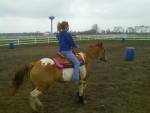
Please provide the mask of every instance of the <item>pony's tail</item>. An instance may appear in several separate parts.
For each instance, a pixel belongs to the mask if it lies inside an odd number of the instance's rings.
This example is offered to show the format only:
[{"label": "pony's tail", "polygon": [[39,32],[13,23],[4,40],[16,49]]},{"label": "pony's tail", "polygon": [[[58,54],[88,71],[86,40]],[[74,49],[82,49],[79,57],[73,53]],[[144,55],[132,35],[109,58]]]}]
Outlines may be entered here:
[{"label": "pony's tail", "polygon": [[28,76],[30,71],[34,65],[34,63],[29,63],[31,64],[27,64],[19,68],[15,73],[15,75],[12,81],[12,88],[10,96],[11,94],[12,96],[15,95],[15,94],[19,88],[22,84],[25,76],[26,76],[27,74]]}]

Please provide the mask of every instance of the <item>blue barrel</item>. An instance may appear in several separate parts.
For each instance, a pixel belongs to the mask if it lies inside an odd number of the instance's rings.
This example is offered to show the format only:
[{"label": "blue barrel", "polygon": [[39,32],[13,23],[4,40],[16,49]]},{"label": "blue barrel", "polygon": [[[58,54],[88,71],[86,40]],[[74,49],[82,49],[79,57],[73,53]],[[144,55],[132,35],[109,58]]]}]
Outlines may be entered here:
[{"label": "blue barrel", "polygon": [[135,58],[135,48],[133,47],[127,47],[125,51],[125,60],[128,61],[133,61]]},{"label": "blue barrel", "polygon": [[10,42],[12,43],[9,43],[9,49],[14,49],[15,47],[14,43]]}]

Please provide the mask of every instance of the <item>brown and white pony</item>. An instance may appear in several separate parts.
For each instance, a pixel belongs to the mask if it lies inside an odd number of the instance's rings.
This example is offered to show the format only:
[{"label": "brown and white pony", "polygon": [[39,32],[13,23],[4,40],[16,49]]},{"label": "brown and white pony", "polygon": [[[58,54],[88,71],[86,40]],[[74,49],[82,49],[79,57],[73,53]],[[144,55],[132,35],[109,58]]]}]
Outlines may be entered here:
[{"label": "brown and white pony", "polygon": [[[47,90],[54,82],[58,82],[63,83],[69,81],[71,81],[72,74],[73,72],[73,68],[65,68],[61,69],[57,67],[53,59],[49,58],[44,58],[32,63],[30,63],[24,66],[17,71],[16,72],[13,81],[12,95],[14,95],[19,88],[19,87],[23,82],[24,76],[30,75],[30,80],[31,80],[35,87],[35,89],[30,92],[30,105],[32,109],[33,110],[37,112],[41,111],[43,110],[43,106],[41,102],[38,97],[43,94],[43,92]],[[90,75],[90,73],[92,69],[92,67],[91,67],[94,60],[98,59],[104,61],[106,61],[105,52],[105,48],[104,48],[102,43],[98,43],[93,45],[88,46],[85,53],[80,53],[80,54],[83,58],[85,60],[85,64],[83,64],[80,68],[80,77],[78,90],[78,94],[79,102],[83,104],[85,102],[83,97],[84,95],[84,90],[86,86],[86,80]]]}]

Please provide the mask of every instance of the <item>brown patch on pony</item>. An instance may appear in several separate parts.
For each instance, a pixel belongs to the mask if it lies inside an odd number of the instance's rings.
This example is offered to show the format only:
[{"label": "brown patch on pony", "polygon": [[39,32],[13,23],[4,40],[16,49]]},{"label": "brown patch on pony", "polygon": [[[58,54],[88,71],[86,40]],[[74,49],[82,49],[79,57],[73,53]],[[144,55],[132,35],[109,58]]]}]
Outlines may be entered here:
[{"label": "brown patch on pony", "polygon": [[97,45],[99,47],[103,47],[103,43],[102,42],[98,42]]}]

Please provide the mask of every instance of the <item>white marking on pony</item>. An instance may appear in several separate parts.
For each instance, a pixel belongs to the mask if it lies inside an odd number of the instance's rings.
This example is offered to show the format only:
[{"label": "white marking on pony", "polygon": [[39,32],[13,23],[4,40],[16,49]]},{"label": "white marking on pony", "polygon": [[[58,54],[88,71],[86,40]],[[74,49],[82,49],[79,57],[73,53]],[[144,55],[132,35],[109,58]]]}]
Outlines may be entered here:
[{"label": "white marking on pony", "polygon": [[77,54],[80,54],[83,60],[85,61],[85,54],[83,52],[81,52]]},{"label": "white marking on pony", "polygon": [[33,97],[36,97],[40,95],[41,93],[42,95],[42,92],[36,89],[35,89],[29,94]]},{"label": "white marking on pony", "polygon": [[55,64],[53,60],[49,58],[44,58],[39,61],[41,61],[41,65],[44,65],[45,66],[49,64],[54,65]]},{"label": "white marking on pony", "polygon": [[84,90],[86,87],[86,81],[81,80],[79,84],[79,96],[83,96]]},{"label": "white marking on pony", "polygon": [[[30,104],[31,108],[35,111],[37,111],[40,106],[41,110],[43,106],[41,102],[38,97],[38,96],[42,94],[42,92],[36,89],[35,89],[31,92],[30,93]],[[37,107],[37,105],[38,105],[38,106]]]},{"label": "white marking on pony", "polygon": [[73,72],[73,68],[65,68],[64,70],[63,68],[62,76],[64,81],[71,81],[71,79]]},{"label": "white marking on pony", "polygon": [[[64,70],[63,68],[62,76],[64,81],[71,81],[72,76],[73,72],[73,68],[65,68]],[[80,75],[81,79],[84,79],[86,76],[86,69],[84,65],[80,67]]]},{"label": "white marking on pony", "polygon": [[82,81],[86,76],[86,74],[87,74],[85,65],[82,65],[80,68],[80,75]]}]

